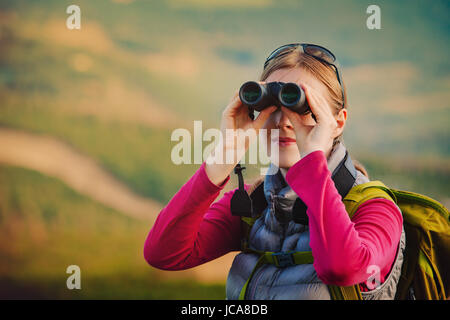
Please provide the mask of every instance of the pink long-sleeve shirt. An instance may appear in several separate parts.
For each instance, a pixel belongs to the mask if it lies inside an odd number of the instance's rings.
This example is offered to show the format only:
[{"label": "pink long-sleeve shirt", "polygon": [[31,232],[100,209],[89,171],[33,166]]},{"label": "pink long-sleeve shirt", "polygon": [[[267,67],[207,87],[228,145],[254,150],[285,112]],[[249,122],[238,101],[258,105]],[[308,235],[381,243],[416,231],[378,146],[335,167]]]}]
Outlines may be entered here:
[{"label": "pink long-sleeve shirt", "polygon": [[[378,266],[380,273],[380,282],[384,282],[395,260],[397,248],[402,230],[402,214],[394,202],[380,198],[368,200],[359,207],[351,220],[331,177],[324,152],[319,150],[307,155],[289,169],[286,175],[286,181],[307,206],[307,214],[309,218],[310,244],[314,258],[314,267],[320,279],[326,284],[345,286],[360,283],[363,290],[368,290],[363,283],[369,278],[368,267],[372,265]],[[148,263],[157,268],[167,270],[180,270],[194,267],[217,258],[231,251],[240,251],[241,227],[240,218],[231,214],[230,207],[230,200],[235,190],[227,192],[218,201],[214,202],[223,188],[229,180],[229,175],[219,187],[211,182],[205,171],[205,162],[175,195],[160,213],[145,242],[144,256]]]}]

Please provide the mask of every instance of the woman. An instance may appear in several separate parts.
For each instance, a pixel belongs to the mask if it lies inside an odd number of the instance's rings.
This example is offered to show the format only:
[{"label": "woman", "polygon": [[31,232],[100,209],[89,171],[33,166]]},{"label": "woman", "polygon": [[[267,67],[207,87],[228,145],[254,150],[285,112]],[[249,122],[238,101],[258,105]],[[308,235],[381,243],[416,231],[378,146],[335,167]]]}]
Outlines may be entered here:
[{"label": "woman", "polygon": [[[327,285],[347,286],[359,284],[365,299],[393,299],[401,267],[403,238],[401,213],[394,201],[378,198],[365,201],[350,219],[331,175],[343,160],[347,151],[341,139],[347,118],[346,96],[342,79],[331,52],[320,46],[305,44],[294,44],[281,47],[273,52],[266,61],[260,81],[268,82],[296,82],[304,91],[312,113],[300,115],[284,107],[268,107],[252,120],[237,91],[222,114],[221,129],[267,129],[269,136],[272,129],[279,129],[279,157],[276,169],[280,169],[278,174],[264,176],[264,195],[268,204],[252,228],[249,237],[249,246],[256,250],[277,252],[282,251],[312,251],[314,264],[290,265],[281,268],[271,264],[263,265],[254,273],[258,258],[256,254],[244,252],[237,255],[231,267],[227,282],[227,299],[238,299],[247,280],[251,278],[245,290],[245,299],[331,299]],[[230,200],[236,190],[225,193],[221,199],[213,203],[229,179],[230,174],[241,157],[236,157],[234,163],[222,164],[205,162],[160,213],[146,240],[144,254],[149,265],[166,270],[180,270],[194,267],[219,257],[231,251],[240,251],[241,218],[230,213]],[[307,209],[308,220],[303,224],[287,218],[297,198],[301,198]],[[358,164],[353,186],[369,181],[366,171]],[[374,270],[378,270],[379,287],[374,288],[366,283]],[[225,141],[223,153],[237,147]]]}]

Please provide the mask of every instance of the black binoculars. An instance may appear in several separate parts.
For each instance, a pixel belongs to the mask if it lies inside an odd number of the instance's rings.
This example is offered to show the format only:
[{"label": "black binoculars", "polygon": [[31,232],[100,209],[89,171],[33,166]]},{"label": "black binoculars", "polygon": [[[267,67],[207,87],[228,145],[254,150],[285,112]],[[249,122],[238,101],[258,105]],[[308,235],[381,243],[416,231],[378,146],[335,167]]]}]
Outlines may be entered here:
[{"label": "black binoculars", "polygon": [[[249,114],[252,119],[254,118],[253,111],[255,110],[259,112],[270,106],[276,106],[278,107],[283,106],[291,110],[300,114],[306,114],[311,111],[302,88],[295,83],[273,82],[263,84],[253,81],[248,81],[242,85],[239,92],[239,96],[241,100],[249,109]],[[312,115],[313,119],[317,121],[313,113]]]}]

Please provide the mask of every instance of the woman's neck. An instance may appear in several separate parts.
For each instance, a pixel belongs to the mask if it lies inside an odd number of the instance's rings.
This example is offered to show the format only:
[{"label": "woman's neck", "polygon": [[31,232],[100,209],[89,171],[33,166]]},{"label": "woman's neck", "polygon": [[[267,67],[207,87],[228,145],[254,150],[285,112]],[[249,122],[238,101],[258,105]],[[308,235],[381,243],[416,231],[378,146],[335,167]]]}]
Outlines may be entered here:
[{"label": "woman's neck", "polygon": [[[325,154],[327,161],[328,162],[330,160],[331,154],[335,151],[337,144],[336,146],[329,149]],[[284,178],[285,179],[286,179],[286,175],[288,170],[290,169],[288,168],[280,168],[280,170]]]}]

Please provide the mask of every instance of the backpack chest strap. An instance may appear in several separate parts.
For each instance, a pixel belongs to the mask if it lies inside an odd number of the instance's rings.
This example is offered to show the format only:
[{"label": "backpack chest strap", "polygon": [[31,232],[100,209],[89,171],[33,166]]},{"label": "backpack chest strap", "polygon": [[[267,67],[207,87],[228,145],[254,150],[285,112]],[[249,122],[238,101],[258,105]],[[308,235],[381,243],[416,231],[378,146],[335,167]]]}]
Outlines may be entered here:
[{"label": "backpack chest strap", "polygon": [[[245,300],[248,286],[256,271],[265,264],[272,264],[280,268],[288,267],[293,265],[312,264],[314,260],[311,251],[300,251],[296,252],[292,251],[286,252],[264,252],[248,248],[245,252],[260,255],[249,277],[242,288],[239,296],[239,300]],[[358,285],[343,287],[332,285],[328,285],[330,295],[333,300],[362,300],[360,289]]]},{"label": "backpack chest strap", "polygon": [[249,277],[242,288],[239,296],[239,300],[245,300],[248,286],[255,273],[262,265],[267,264],[272,264],[280,268],[296,265],[307,264],[312,264],[313,260],[312,251],[302,251],[294,252],[296,251],[282,252],[265,252],[248,248],[243,252],[249,253],[253,253],[259,255],[259,258],[252,271]]},{"label": "backpack chest strap", "polygon": [[343,202],[346,208],[346,210],[351,220],[358,207],[366,201],[371,199],[378,198],[382,198],[387,199],[393,201],[397,204],[397,199],[394,193],[380,181],[372,181],[358,185],[353,187],[347,195],[343,198]]}]

